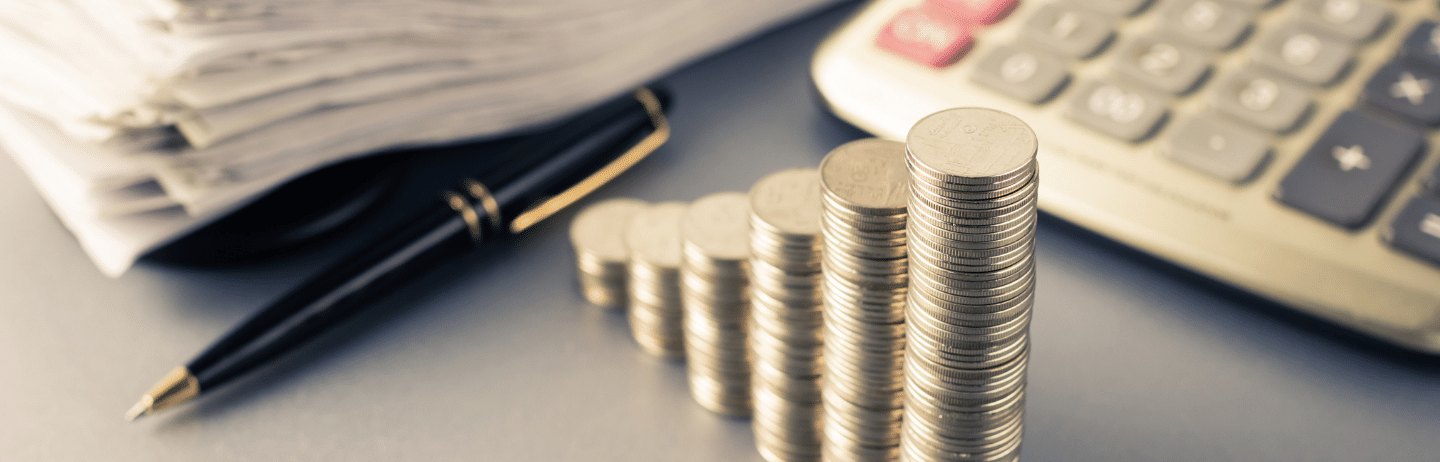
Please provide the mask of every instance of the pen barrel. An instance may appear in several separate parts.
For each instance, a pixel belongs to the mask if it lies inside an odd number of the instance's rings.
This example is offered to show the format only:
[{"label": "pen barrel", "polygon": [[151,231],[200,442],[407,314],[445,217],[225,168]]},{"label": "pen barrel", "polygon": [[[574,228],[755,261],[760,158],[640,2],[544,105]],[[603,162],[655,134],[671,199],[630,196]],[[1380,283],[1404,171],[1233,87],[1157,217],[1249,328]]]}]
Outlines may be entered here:
[{"label": "pen barrel", "polygon": [[425,268],[444,258],[469,251],[473,246],[463,221],[448,209],[435,209],[412,221],[405,229],[386,235],[382,240],[366,246],[301,284],[238,326],[187,365],[199,381],[202,390],[210,390],[296,347],[366,306],[376,297]]}]

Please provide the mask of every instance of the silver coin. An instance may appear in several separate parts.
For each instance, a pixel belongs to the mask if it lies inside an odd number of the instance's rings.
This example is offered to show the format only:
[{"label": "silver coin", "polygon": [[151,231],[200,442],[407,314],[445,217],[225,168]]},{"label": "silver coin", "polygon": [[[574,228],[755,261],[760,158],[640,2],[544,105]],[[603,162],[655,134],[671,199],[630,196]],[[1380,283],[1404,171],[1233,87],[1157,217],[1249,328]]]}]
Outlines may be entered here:
[{"label": "silver coin", "polygon": [[571,242],[575,252],[580,285],[587,300],[596,305],[606,307],[624,306],[626,299],[626,267],[630,258],[630,251],[625,239],[625,234],[634,215],[650,206],[643,200],[622,198],[602,201],[586,207],[573,220],[569,229]]}]

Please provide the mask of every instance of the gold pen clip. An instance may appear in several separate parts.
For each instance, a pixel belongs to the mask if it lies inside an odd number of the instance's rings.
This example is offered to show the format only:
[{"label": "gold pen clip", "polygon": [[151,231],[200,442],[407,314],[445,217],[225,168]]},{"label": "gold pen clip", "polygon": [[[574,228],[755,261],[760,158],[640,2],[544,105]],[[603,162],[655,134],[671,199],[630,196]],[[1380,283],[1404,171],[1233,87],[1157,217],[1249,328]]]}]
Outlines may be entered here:
[{"label": "gold pen clip", "polygon": [[577,201],[620,175],[642,160],[666,142],[670,135],[670,130],[658,98],[648,89],[643,87],[634,91],[634,97],[644,106],[655,130],[613,161],[568,189],[523,212],[510,223],[511,233],[520,233]]}]

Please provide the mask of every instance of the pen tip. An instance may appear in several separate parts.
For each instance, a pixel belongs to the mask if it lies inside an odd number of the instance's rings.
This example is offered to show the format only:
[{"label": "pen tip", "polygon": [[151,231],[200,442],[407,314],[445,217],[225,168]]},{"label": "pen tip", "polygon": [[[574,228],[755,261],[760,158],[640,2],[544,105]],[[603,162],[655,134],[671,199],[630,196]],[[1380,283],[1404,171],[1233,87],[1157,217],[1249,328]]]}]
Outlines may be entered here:
[{"label": "pen tip", "polygon": [[153,402],[153,398],[148,394],[141,397],[142,398],[125,413],[125,417],[127,421],[133,421],[137,418],[150,412]]},{"label": "pen tip", "polygon": [[200,391],[198,379],[184,366],[179,366],[174,369],[158,382],[146,393],[139,400],[126,414],[126,419],[132,421],[140,416],[157,412],[179,403],[186,401],[198,395]]}]

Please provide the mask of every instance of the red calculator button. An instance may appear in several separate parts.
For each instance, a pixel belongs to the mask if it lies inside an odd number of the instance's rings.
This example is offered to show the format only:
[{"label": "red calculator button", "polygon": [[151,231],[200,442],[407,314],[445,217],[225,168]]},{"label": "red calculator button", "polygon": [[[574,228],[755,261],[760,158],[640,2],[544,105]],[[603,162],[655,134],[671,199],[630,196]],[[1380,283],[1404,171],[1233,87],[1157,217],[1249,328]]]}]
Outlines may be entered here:
[{"label": "red calculator button", "polygon": [[949,11],[938,8],[928,8],[922,7],[905,10],[896,15],[880,32],[876,40],[877,45],[915,61],[936,67],[943,67],[959,59],[973,45],[973,40],[967,29],[966,21]]},{"label": "red calculator button", "polygon": [[964,19],[975,23],[988,25],[998,22],[1006,17],[1019,4],[1018,0],[927,0],[927,2],[953,11]]}]

